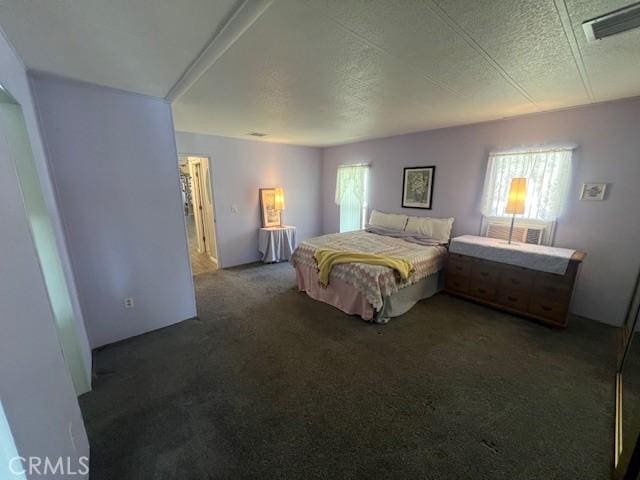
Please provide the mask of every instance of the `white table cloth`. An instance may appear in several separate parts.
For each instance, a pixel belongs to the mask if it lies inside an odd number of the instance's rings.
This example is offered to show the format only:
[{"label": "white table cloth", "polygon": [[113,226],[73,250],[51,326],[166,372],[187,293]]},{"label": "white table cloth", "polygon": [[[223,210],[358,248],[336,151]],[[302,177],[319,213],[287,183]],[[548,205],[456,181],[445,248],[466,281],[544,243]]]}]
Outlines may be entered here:
[{"label": "white table cloth", "polygon": [[290,259],[296,246],[296,228],[292,226],[284,226],[280,227],[268,227],[259,229],[258,251],[260,252],[262,261],[266,263],[277,262]]},{"label": "white table cloth", "polygon": [[504,263],[550,273],[565,274],[570,259],[576,250],[548,246],[519,243],[508,244],[505,240],[468,235],[452,238],[449,248],[449,252],[458,254],[481,258],[487,260]]}]

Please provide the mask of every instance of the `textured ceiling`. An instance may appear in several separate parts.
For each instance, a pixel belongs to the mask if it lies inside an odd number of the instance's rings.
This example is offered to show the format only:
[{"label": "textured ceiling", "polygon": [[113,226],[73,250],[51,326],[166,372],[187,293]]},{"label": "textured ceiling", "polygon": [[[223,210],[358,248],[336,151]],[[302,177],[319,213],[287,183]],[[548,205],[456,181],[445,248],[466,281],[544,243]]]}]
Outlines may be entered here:
[{"label": "textured ceiling", "polygon": [[[174,118],[178,130],[247,138],[247,132],[256,131],[269,134],[262,140],[311,145],[333,145],[360,139],[468,123],[640,95],[640,29],[588,44],[580,25],[587,19],[630,4],[635,0],[277,0],[174,102]],[[232,0],[0,0],[0,24],[29,67],[106,85],[164,97],[241,2]]]},{"label": "textured ceiling", "polygon": [[329,145],[376,137],[556,109],[640,94],[640,30],[624,33],[594,44],[587,44],[580,24],[593,17],[633,2],[629,1],[559,0],[402,0],[276,0],[260,20],[173,105],[177,129],[241,137],[251,130],[268,133],[266,140],[317,145]]}]

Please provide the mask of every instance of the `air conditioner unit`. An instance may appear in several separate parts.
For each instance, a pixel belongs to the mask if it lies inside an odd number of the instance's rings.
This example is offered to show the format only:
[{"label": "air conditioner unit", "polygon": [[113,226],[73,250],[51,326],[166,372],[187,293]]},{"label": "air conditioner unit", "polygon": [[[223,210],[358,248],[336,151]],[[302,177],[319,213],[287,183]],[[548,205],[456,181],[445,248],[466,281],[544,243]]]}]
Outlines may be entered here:
[{"label": "air conditioner unit", "polygon": [[584,22],[582,26],[588,41],[592,42],[636,28],[640,27],[640,1],[609,13],[605,14]]},{"label": "air conditioner unit", "polygon": [[[513,228],[512,241],[533,244],[542,244],[545,237],[545,227],[538,225],[520,223],[516,223]],[[510,220],[501,221],[499,220],[492,220],[487,225],[485,236],[505,240],[509,240]]]}]

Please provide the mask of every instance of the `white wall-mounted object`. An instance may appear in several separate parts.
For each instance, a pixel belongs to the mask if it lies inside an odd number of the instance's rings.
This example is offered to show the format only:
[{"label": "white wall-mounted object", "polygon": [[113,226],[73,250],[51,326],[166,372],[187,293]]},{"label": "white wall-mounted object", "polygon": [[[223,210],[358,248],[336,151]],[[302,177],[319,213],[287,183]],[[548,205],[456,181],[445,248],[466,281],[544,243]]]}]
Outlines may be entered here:
[{"label": "white wall-mounted object", "polygon": [[586,37],[589,42],[595,42],[604,38],[631,30],[640,27],[640,2],[635,3],[589,20],[584,22],[582,26]]},{"label": "white wall-mounted object", "polygon": [[585,183],[582,185],[580,199],[582,200],[597,201],[601,201],[605,198],[607,183]]}]

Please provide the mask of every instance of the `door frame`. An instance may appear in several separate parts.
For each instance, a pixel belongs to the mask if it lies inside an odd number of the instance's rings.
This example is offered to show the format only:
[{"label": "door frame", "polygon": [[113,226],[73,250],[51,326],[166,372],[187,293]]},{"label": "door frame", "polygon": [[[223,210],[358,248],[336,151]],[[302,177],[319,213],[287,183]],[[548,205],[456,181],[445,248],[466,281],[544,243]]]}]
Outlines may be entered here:
[{"label": "door frame", "polygon": [[[77,396],[91,391],[91,364],[86,365],[81,338],[86,337],[84,325],[79,326],[79,314],[74,304],[74,285],[66,273],[62,251],[63,247],[58,241],[54,225],[55,217],[51,211],[45,197],[43,182],[38,171],[30,140],[23,108],[6,89],[2,88],[0,92],[0,142],[5,143],[8,163],[12,171],[3,174],[14,175],[20,191],[21,200],[28,223],[29,231],[47,296],[47,300],[56,329],[58,344]],[[31,217],[38,217],[40,221],[37,229]]]},{"label": "door frame", "polygon": [[[194,204],[194,215],[197,216],[198,208],[201,198],[201,187],[207,188],[207,185],[197,184],[198,193],[197,198],[198,205],[196,205],[196,197],[194,185],[196,181],[194,174],[194,166],[198,165],[198,169],[201,173],[203,164],[208,172],[207,178],[203,180],[202,175],[197,175],[201,182],[205,181],[208,182],[209,190],[211,193],[211,211],[202,218],[203,222],[209,222],[211,229],[211,233],[213,236],[212,249],[209,253],[209,258],[219,267],[220,263],[219,259],[218,238],[218,234],[216,217],[215,194],[213,186],[213,176],[211,166],[211,159],[209,155],[190,153],[178,153],[178,165],[183,157],[185,158],[192,180],[192,196]],[[201,248],[202,241],[201,238],[201,227],[196,220],[196,230],[198,237],[198,249],[199,253],[206,253],[206,249]],[[186,218],[185,220],[185,232],[186,230]]]}]

